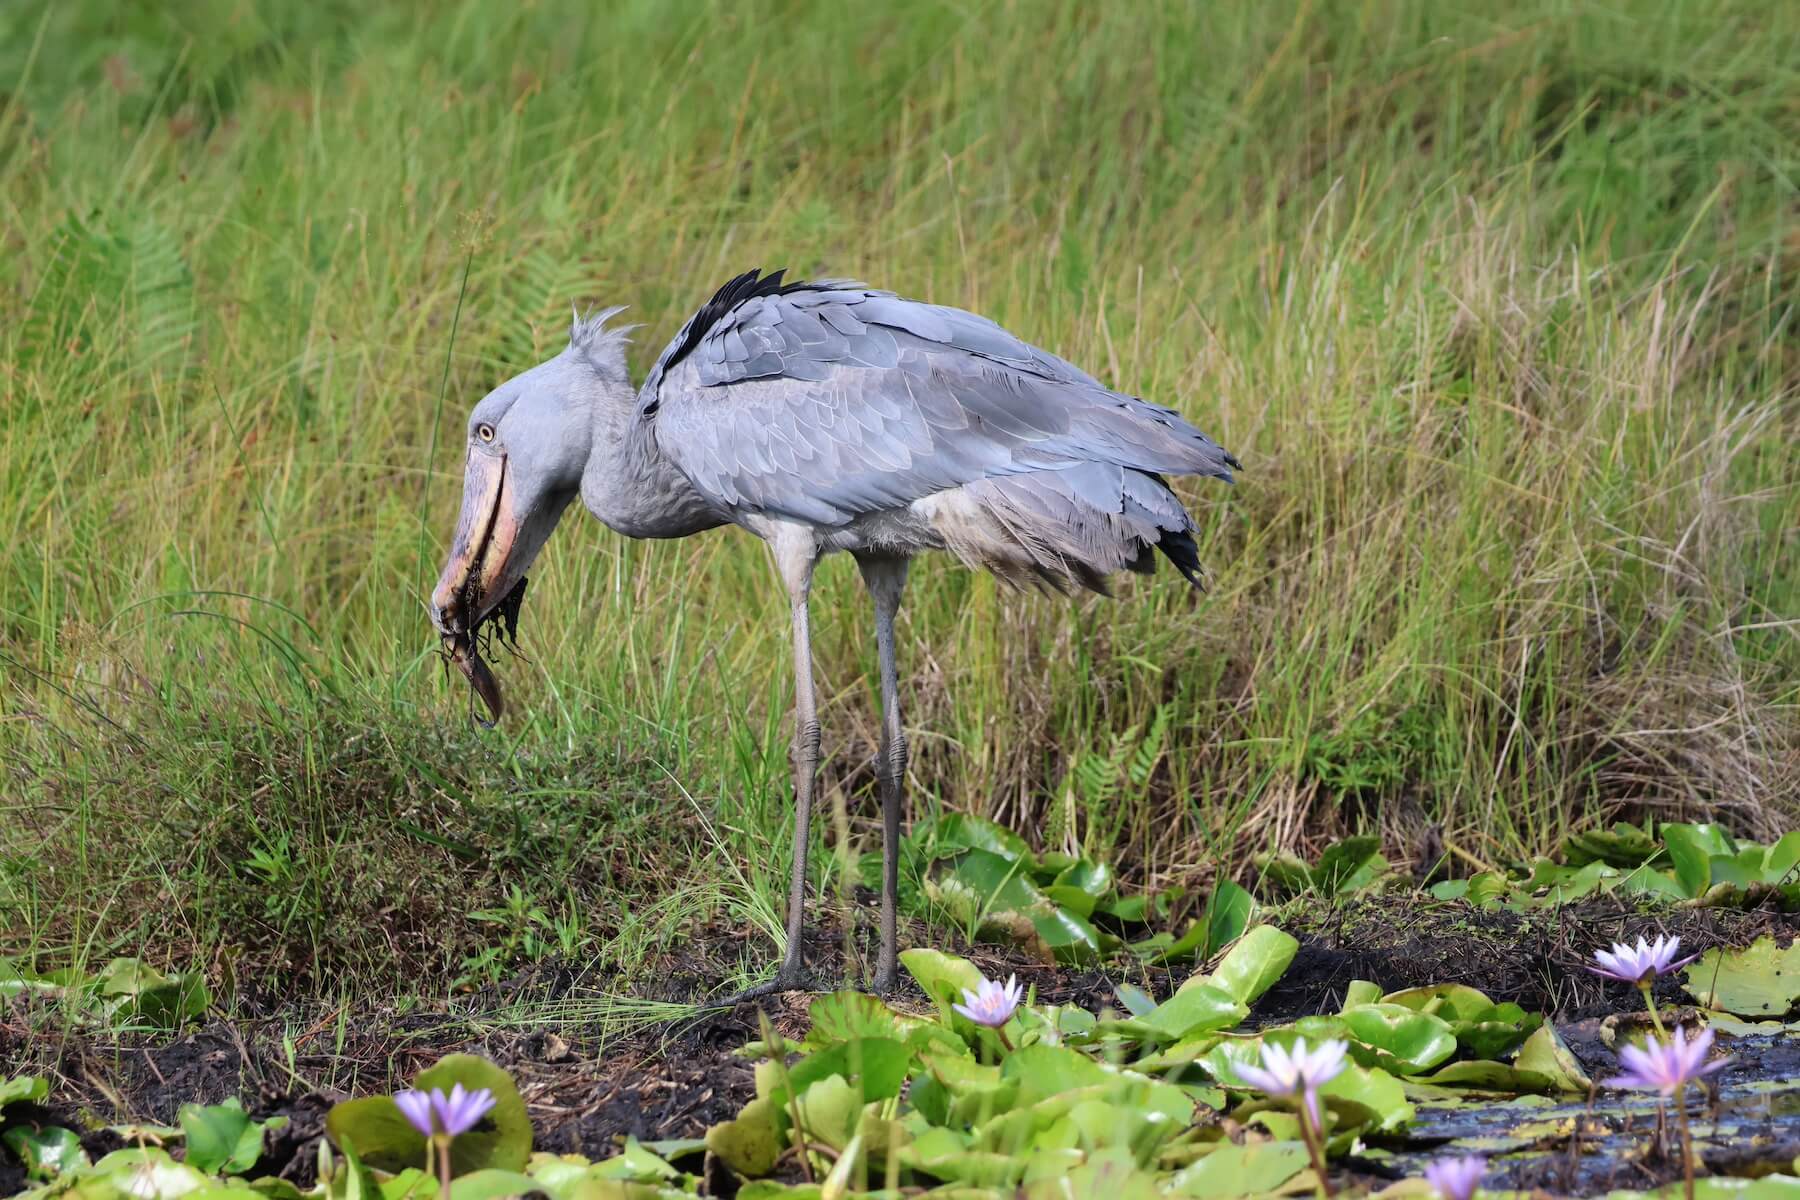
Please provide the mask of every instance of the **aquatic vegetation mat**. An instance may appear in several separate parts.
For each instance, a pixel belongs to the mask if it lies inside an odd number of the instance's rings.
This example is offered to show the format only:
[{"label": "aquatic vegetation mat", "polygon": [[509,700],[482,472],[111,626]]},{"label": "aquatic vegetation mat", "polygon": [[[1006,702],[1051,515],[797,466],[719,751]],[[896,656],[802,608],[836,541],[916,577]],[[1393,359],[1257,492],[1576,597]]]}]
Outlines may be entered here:
[{"label": "aquatic vegetation mat", "polygon": [[[1318,963],[1316,938],[1258,921],[1196,968],[1138,974],[1068,968],[972,946],[969,956],[917,946],[906,953],[907,988],[887,1001],[854,992],[779,997],[766,1012],[746,1008],[606,1039],[573,1025],[503,1026],[496,1010],[389,1017],[384,1027],[351,1020],[203,1026],[171,1043],[165,1034],[131,1043],[70,1035],[40,1069],[0,1083],[2,1190],[39,1196],[264,1195],[281,1199],[432,1195],[449,1169],[452,1200],[535,1193],[562,1200],[620,1196],[1244,1196],[1312,1193],[1430,1195],[1423,1171],[1454,1156],[1480,1155],[1486,1193],[1681,1195],[1684,1158],[1675,1117],[1685,1114],[1701,1196],[1800,1196],[1800,1011],[1778,991],[1800,928],[1776,914],[1780,928],[1738,946],[1654,959],[1664,973],[1653,1019],[1630,983],[1596,978],[1606,1011],[1547,1013],[1463,982],[1345,980],[1325,1003],[1294,1011]],[[1681,1102],[1613,1086],[1626,1060],[1656,1037],[1655,1021],[1716,1042]],[[385,1093],[401,1086],[448,1090],[488,1090],[493,1109],[428,1162],[426,1136]],[[1318,1083],[1283,1087],[1277,1068],[1339,1047]],[[50,1039],[10,1024],[0,1026],[0,1057],[23,1062]],[[106,1115],[104,1079],[163,1115]],[[1709,977],[1713,1008],[1684,1002]],[[363,1066],[315,1090],[336,1063]],[[15,1016],[44,998],[21,991]],[[1432,905],[1473,912],[1462,900]]]}]

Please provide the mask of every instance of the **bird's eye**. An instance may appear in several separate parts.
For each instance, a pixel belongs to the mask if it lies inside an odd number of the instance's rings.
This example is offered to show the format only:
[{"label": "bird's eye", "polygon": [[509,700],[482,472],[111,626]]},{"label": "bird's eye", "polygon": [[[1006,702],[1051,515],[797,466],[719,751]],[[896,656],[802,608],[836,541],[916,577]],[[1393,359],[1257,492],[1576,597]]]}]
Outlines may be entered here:
[{"label": "bird's eye", "polygon": [[490,443],[494,440],[495,434],[494,426],[486,423],[482,423],[477,426],[476,431],[477,437],[484,443]]}]

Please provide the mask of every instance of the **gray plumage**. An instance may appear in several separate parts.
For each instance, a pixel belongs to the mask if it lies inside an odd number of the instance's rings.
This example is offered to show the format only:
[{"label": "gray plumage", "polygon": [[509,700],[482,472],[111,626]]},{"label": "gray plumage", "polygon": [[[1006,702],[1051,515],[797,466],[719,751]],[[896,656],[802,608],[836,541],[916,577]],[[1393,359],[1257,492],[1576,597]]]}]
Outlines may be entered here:
[{"label": "gray plumage", "polygon": [[1143,551],[1169,535],[1187,536],[1193,523],[1154,474],[1201,474],[1230,480],[1234,459],[1173,410],[1109,390],[1071,364],[1014,337],[990,321],[960,310],[910,301],[853,284],[835,282],[755,296],[718,315],[695,341],[686,328],[660,357],[639,396],[638,413],[654,422],[656,446],[728,517],[750,513],[843,529],[858,520],[962,489],[952,519],[975,529],[938,528],[917,549],[947,547],[1016,581],[1022,570],[1058,587],[1072,580],[1094,587],[1108,571],[1149,565]]},{"label": "gray plumage", "polygon": [[1230,479],[1237,460],[1174,411],[1107,388],[1079,368],[974,314],[840,281],[790,283],[752,271],[729,282],[680,329],[633,399],[625,373],[621,331],[577,318],[568,351],[498,387],[471,414],[464,508],[450,559],[433,598],[433,621],[447,638],[468,638],[517,585],[563,508],[577,494],[604,523],[632,537],[680,537],[732,522],[766,540],[790,599],[795,665],[795,840],[784,960],[776,977],[737,998],[804,985],[801,952],[806,859],[820,737],[810,655],[810,585],[817,559],[834,549],[853,553],[874,600],[884,719],[876,766],[884,829],[881,948],[873,984],[883,991],[895,980],[898,838],[908,748],[900,717],[894,626],[911,557],[940,548],[1017,584],[1105,589],[1105,576],[1122,569],[1148,572],[1158,551],[1198,584],[1194,522],[1162,477],[1180,473]]}]

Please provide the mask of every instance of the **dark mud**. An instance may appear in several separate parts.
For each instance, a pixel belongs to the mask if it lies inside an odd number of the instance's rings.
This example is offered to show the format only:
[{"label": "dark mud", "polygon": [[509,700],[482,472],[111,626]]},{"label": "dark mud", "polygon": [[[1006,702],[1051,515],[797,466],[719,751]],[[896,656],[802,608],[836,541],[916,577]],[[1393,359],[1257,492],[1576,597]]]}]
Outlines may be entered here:
[{"label": "dark mud", "polygon": [[[241,997],[249,1016],[207,1022],[176,1036],[87,1034],[56,1023],[52,1012],[19,1002],[0,1013],[0,1061],[5,1070],[44,1074],[52,1080],[50,1108],[40,1114],[8,1109],[8,1120],[47,1120],[86,1130],[92,1155],[123,1144],[100,1126],[123,1123],[173,1124],[183,1102],[215,1103],[236,1095],[256,1117],[286,1116],[290,1125],[273,1136],[256,1173],[279,1174],[304,1186],[312,1181],[325,1112],[338,1099],[392,1089],[448,1052],[482,1053],[512,1072],[531,1113],[538,1148],[601,1157],[614,1153],[627,1135],[648,1141],[699,1137],[711,1125],[735,1115],[755,1093],[752,1068],[732,1052],[760,1035],[758,1006],[744,1005],[620,1033],[593,1022],[541,1019],[517,1028],[519,1012],[571,1012],[620,988],[608,973],[573,964],[545,964],[495,988],[422,1012],[332,1007]],[[962,945],[917,925],[901,934],[903,944],[934,944],[965,954],[991,976],[1016,974],[1042,1001],[1117,1008],[1115,983],[1125,981],[1163,997],[1180,981],[1165,969],[1135,967],[1126,972],[1056,968],[1002,947]],[[705,929],[651,963],[643,974],[658,986],[634,991],[633,998],[687,1004],[708,1000],[755,946],[742,929]],[[845,940],[836,921],[809,933],[806,958],[825,989],[865,976],[875,950],[867,933]],[[760,1006],[781,1033],[798,1039],[807,1030],[810,994],[767,998]],[[929,1002],[905,976],[892,1002],[921,1009]]]},{"label": "dark mud", "polygon": [[[180,1104],[238,1097],[257,1117],[286,1116],[291,1124],[274,1136],[257,1170],[310,1184],[327,1109],[338,1099],[392,1089],[449,1051],[479,1052],[511,1071],[529,1108],[539,1149],[605,1157],[628,1135],[649,1141],[699,1137],[709,1125],[732,1116],[755,1094],[752,1069],[732,1052],[760,1035],[758,1008],[746,1005],[674,1021],[640,1020],[633,1032],[572,1014],[627,989],[609,972],[575,964],[548,964],[497,987],[422,1012],[240,997],[241,1017],[207,1022],[176,1037],[82,1033],[22,999],[0,1012],[0,1072],[38,1072],[52,1079],[51,1101],[43,1113],[8,1109],[8,1120],[53,1120],[84,1131],[91,1155],[118,1147],[120,1139],[102,1126],[124,1122],[173,1124]],[[1576,1053],[1592,1055],[1582,1019],[1631,1008],[1634,999],[1581,969],[1593,945],[1659,931],[1679,933],[1692,950],[1800,932],[1795,916],[1698,910],[1642,914],[1607,899],[1531,916],[1377,896],[1307,909],[1283,917],[1303,946],[1283,981],[1258,1004],[1253,1020],[1271,1022],[1339,1007],[1346,984],[1359,977],[1393,988],[1440,981],[1470,983],[1496,999],[1569,1016]],[[1116,986],[1128,982],[1161,999],[1189,973],[1132,965],[1107,970],[1050,966],[998,945],[967,946],[917,925],[902,932],[902,944],[935,945],[968,955],[990,977],[1018,976],[1042,1001],[1117,1009]],[[758,947],[741,929],[703,929],[648,964],[641,977],[657,984],[628,990],[634,999],[694,1003],[717,995],[734,968]],[[826,989],[865,978],[874,950],[868,920],[856,920],[860,932],[844,937],[838,920],[808,938],[807,959]],[[1618,1174],[1557,1176],[1558,1163],[1520,1158],[1512,1179],[1553,1192],[1668,1179],[1668,1162],[1620,1153]],[[804,1034],[811,995],[791,994],[762,1002],[770,1022],[786,1036]],[[1800,1076],[1800,1061],[1760,1059],[1733,1067],[1747,1082],[1777,1069]],[[1457,1125],[1422,1105],[1419,1135],[1455,1138]],[[1619,1111],[1611,1137],[1641,1140],[1642,1117]],[[923,1009],[926,997],[904,977],[894,1004]],[[0,1155],[0,1196],[17,1190],[7,1158]],[[1520,1123],[1510,1110],[1490,1119]],[[1474,1120],[1465,1106],[1453,1120]]]},{"label": "dark mud", "polygon": [[[1800,933],[1800,914],[1708,908],[1643,910],[1623,897],[1598,896],[1558,908],[1519,912],[1435,901],[1418,893],[1347,897],[1331,903],[1294,906],[1279,922],[1302,941],[1301,950],[1283,979],[1257,1004],[1257,1016],[1272,1022],[1339,1008],[1348,983],[1362,978],[1391,991],[1427,983],[1461,983],[1481,989],[1497,1002],[1513,1001],[1528,1011],[1575,1017],[1611,1012],[1621,1001],[1620,987],[1589,972],[1593,951],[1613,943],[1666,934],[1681,937],[1684,955],[1720,946],[1744,946],[1769,933],[1783,943]],[[1658,981],[1658,1002],[1685,1003],[1677,975]]]}]

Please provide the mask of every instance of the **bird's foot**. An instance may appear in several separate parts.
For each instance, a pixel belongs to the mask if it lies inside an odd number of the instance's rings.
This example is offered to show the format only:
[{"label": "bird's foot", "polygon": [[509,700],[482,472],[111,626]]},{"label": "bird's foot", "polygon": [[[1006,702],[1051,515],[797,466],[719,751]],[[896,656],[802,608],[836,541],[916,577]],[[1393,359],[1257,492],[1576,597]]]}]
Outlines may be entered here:
[{"label": "bird's foot", "polygon": [[818,991],[822,989],[816,977],[802,966],[784,966],[771,979],[758,983],[732,995],[706,1003],[709,1008],[734,1008],[741,1004],[778,994],[795,991]]},{"label": "bird's foot", "polygon": [[895,989],[897,981],[897,974],[894,968],[888,967],[877,972],[870,985],[870,990],[873,995],[880,997],[885,997],[891,994]]}]

